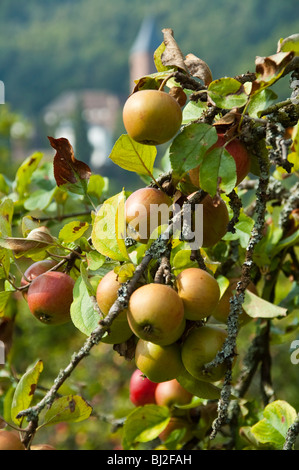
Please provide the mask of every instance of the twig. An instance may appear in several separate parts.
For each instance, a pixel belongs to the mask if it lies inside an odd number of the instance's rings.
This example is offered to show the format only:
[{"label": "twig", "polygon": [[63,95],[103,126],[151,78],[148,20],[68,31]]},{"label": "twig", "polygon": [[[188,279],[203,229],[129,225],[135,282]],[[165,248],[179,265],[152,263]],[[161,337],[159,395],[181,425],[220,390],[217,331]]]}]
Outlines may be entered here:
[{"label": "twig", "polygon": [[242,266],[242,271],[241,278],[237,285],[236,293],[230,300],[230,311],[227,322],[228,332],[228,336],[221,351],[216,355],[215,359],[205,366],[207,370],[224,362],[227,364],[227,372],[225,378],[224,385],[221,391],[221,396],[218,403],[218,415],[213,424],[210,439],[214,439],[217,433],[228,417],[228,411],[231,393],[231,387],[230,380],[233,361],[235,355],[236,341],[239,328],[239,316],[242,312],[242,306],[245,296],[245,291],[251,280],[251,271],[254,265],[252,258],[256,244],[261,240],[266,208],[266,197],[269,178],[269,168],[268,161],[264,159],[261,153],[257,153],[260,169],[260,178],[256,194],[257,198],[256,211],[256,219],[245,254],[245,260]]}]

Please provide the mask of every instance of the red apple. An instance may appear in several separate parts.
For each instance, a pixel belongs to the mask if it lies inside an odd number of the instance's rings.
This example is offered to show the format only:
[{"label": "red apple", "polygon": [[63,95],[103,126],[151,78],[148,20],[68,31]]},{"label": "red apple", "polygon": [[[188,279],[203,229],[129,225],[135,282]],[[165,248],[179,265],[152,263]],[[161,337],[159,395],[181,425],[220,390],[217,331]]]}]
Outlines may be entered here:
[{"label": "red apple", "polygon": [[37,319],[43,323],[50,325],[54,325],[63,324],[71,320],[70,313],[70,309],[73,299],[73,294],[74,280],[68,274],[54,271],[50,271],[40,275],[33,280],[28,290],[27,300],[30,311]]},{"label": "red apple", "polygon": [[133,373],[131,377],[129,386],[130,398],[131,402],[136,406],[142,406],[146,404],[156,404],[155,395],[155,391],[158,384],[151,381],[146,377],[144,375],[138,368]]},{"label": "red apple", "polygon": [[157,404],[161,406],[166,406],[171,407],[174,405],[184,405],[189,404],[191,400],[193,395],[188,391],[182,387],[180,383],[175,379],[165,382],[159,383],[155,391],[155,399]]},{"label": "red apple", "polygon": [[145,187],[134,191],[127,199],[125,205],[125,214],[129,235],[133,238],[142,243],[147,243],[151,234],[156,228],[162,224],[168,223],[170,217],[172,201],[167,194],[162,191],[155,188]]},{"label": "red apple", "polygon": [[[227,233],[227,229],[229,221],[229,215],[227,207],[225,203],[222,198],[218,197],[213,199],[208,193],[201,202],[203,211],[202,226],[203,236],[202,247],[207,248],[212,247],[218,243],[223,237]],[[188,199],[191,198],[194,193],[193,193],[188,196]]]},{"label": "red apple", "polygon": [[[45,260],[38,261],[29,266],[26,270],[21,280],[21,286],[25,286],[29,284],[28,280],[29,281],[31,281],[41,274],[42,274],[54,267],[54,266],[58,263],[53,260],[49,259],[45,259]],[[27,300],[27,290],[22,290],[23,297]]]}]

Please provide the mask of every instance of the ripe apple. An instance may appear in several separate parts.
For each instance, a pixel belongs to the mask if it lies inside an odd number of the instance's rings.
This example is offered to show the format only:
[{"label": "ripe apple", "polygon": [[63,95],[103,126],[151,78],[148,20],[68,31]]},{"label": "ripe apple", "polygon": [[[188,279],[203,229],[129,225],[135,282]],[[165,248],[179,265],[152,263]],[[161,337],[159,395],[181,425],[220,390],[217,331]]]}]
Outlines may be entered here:
[{"label": "ripe apple", "polygon": [[[236,164],[236,186],[238,186],[243,179],[247,176],[250,170],[251,164],[250,156],[244,144],[240,140],[239,138],[235,138],[226,144],[227,140],[226,136],[223,133],[217,132],[218,138],[217,142],[211,147],[208,151],[218,147],[224,147],[231,155],[234,159]],[[190,180],[193,185],[198,187],[200,186],[199,175],[199,166],[189,171]]]},{"label": "ripe apple", "polygon": [[130,298],[128,312],[128,321],[131,329],[137,337],[162,346],[172,344],[180,338],[185,328],[184,308],[183,303],[176,291],[171,287],[167,285],[156,283],[151,283],[142,286],[135,290]]},{"label": "ripe apple", "polygon": [[227,232],[227,228],[229,221],[229,215],[227,207],[223,199],[219,198],[215,204],[212,197],[208,195],[202,200],[203,208],[203,242],[202,246],[205,248],[211,247],[217,244],[223,237]]},{"label": "ripe apple", "polygon": [[[202,224],[203,238],[202,247],[207,248],[212,247],[218,243],[227,232],[227,229],[229,221],[229,215],[227,207],[223,199],[219,197],[214,200],[208,193],[201,202],[203,211]],[[191,198],[194,193],[193,193],[188,196],[188,199]]]},{"label": "ripe apple", "polygon": [[70,309],[73,299],[73,293],[74,281],[71,276],[65,273],[53,271],[46,272],[33,279],[29,287],[27,297],[28,305],[31,312],[37,319],[43,323],[50,325],[58,325],[66,323],[71,320],[70,313]]},{"label": "ripe apple", "polygon": [[136,346],[135,355],[135,363],[137,368],[151,381],[157,383],[164,382],[175,378],[180,375],[183,369],[182,359],[181,358],[180,347],[175,343],[166,346],[162,346],[146,341],[139,339]]},{"label": "ripe apple", "polygon": [[[222,323],[227,323],[227,319],[230,311],[230,299],[233,295],[239,281],[239,279],[233,278],[229,280],[230,282],[228,287],[222,296],[212,314],[213,317],[218,321]],[[242,309],[242,313],[238,319],[241,327],[253,319]],[[258,293],[255,285],[251,281],[247,288],[249,291],[257,295]]]},{"label": "ripe apple", "polygon": [[176,279],[176,284],[179,296],[183,302],[185,315],[186,319],[191,320],[198,321],[212,314],[218,303],[220,296],[220,289],[218,283],[214,277],[205,270],[198,268],[187,268],[180,272]]},{"label": "ripe apple", "polygon": [[150,89],[148,90],[143,90],[133,93],[127,100],[123,109],[123,120],[125,128],[129,136],[134,140],[140,143],[148,145],[160,145],[172,139],[180,128],[182,121],[182,111],[180,106],[176,100],[166,92],[157,90]]},{"label": "ripe apple", "polygon": [[[47,259],[43,260],[42,260],[35,262],[27,268],[21,280],[21,286],[25,286],[29,284],[28,280],[29,281],[31,281],[41,274],[42,274],[54,267],[54,266],[58,263],[53,260]],[[27,290],[22,290],[23,297],[27,300]]]},{"label": "ripe apple", "polygon": [[[128,231],[131,237],[142,243],[147,243],[151,234],[156,228],[162,224],[168,223],[172,202],[168,195],[162,191],[155,188],[145,187],[134,191],[127,199],[125,205],[125,212],[126,222],[128,225]],[[130,231],[130,227],[135,230]]]},{"label": "ripe apple", "polygon": [[32,445],[30,448],[30,450],[40,450],[45,451],[58,450],[52,446],[48,444],[35,444],[37,445]]},{"label": "ripe apple", "polygon": [[203,207],[203,240],[202,247],[207,248],[212,247],[218,243],[223,237],[227,233],[227,229],[229,221],[229,215],[227,207],[224,201],[220,197],[215,200],[208,194],[202,201]]},{"label": "ripe apple", "polygon": [[190,392],[183,388],[179,382],[175,379],[169,381],[163,382],[158,384],[155,393],[155,399],[157,404],[161,406],[166,406],[171,407],[174,405],[184,405],[190,403],[193,396]]},{"label": "ripe apple", "polygon": [[187,371],[194,377],[202,381],[214,382],[219,380],[224,376],[226,369],[225,363],[220,364],[207,373],[205,370],[204,366],[215,358],[217,352],[221,350],[224,342],[227,337],[227,332],[223,329],[214,326],[206,325],[201,327],[197,327],[192,330],[187,337],[182,346],[182,361]]},{"label": "ripe apple", "polygon": [[158,384],[151,381],[146,377],[144,375],[140,370],[136,369],[131,376],[129,387],[130,399],[132,403],[136,406],[142,406],[146,404],[155,404],[156,402],[155,395],[155,391]]},{"label": "ripe apple", "polygon": [[[118,291],[122,285],[118,280],[117,274],[112,270],[105,274],[104,276],[100,281],[97,288],[96,295],[97,302],[104,317],[108,314],[110,309],[118,297]],[[107,337],[103,338],[101,341],[108,344],[118,344],[127,341],[131,337],[133,333],[129,325],[127,318],[127,309],[124,309],[113,322],[110,328],[110,331]]]},{"label": "ripe apple", "polygon": [[17,450],[25,450],[25,447],[16,433],[11,431],[1,430],[0,431],[0,450],[6,451]]}]

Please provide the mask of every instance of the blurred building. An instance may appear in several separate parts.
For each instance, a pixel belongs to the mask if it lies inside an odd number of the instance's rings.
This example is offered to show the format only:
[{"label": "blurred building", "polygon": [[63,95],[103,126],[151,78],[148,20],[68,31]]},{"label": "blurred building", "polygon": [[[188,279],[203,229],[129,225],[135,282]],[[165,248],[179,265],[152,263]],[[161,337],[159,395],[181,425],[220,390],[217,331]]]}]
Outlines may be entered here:
[{"label": "blurred building", "polygon": [[[78,91],[67,91],[63,93],[46,106],[43,112],[43,119],[47,127],[55,138],[64,137],[68,139],[75,150],[76,158],[86,162],[94,170],[110,164],[109,156],[115,139],[115,133],[123,104],[123,98],[106,90],[84,90]],[[142,23],[129,53],[129,86],[128,95],[132,90],[136,79],[152,73],[156,70],[154,64],[153,56],[156,49],[161,43],[161,34],[158,33],[155,20],[151,17],[146,17]]]},{"label": "blurred building", "polygon": [[61,94],[44,109],[44,121],[49,128],[54,130],[54,138],[64,137],[68,139],[75,150],[76,157],[84,161],[92,167],[95,168],[101,167],[105,163],[113,144],[113,138],[117,123],[119,110],[121,105],[119,97],[114,94],[107,91],[99,90],[83,90],[79,91],[68,91]]},{"label": "blurred building", "polygon": [[130,51],[129,61],[130,71],[130,92],[134,87],[134,81],[146,75],[152,74],[156,71],[153,58],[155,50],[157,49],[162,42],[163,38],[160,32],[158,31],[155,19],[152,17],[146,17],[143,21]]}]

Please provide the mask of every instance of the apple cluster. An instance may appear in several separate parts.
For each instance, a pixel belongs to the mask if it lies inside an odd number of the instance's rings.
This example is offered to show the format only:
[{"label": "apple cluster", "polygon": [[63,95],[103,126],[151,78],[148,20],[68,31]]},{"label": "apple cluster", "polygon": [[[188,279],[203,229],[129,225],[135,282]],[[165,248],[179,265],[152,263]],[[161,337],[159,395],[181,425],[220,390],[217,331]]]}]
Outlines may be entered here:
[{"label": "apple cluster", "polygon": [[174,429],[186,429],[186,433],[182,435],[182,440],[187,441],[191,437],[192,427],[192,422],[189,418],[187,411],[183,407],[191,402],[193,396],[190,392],[183,388],[181,384],[175,379],[169,381],[158,383],[153,382],[146,377],[139,369],[135,369],[131,376],[129,386],[129,394],[130,400],[136,407],[151,404],[168,407],[171,411],[171,417],[169,422],[165,429],[160,433],[159,437],[162,442],[166,441]]},{"label": "apple cluster", "polygon": [[[135,359],[136,366],[146,378],[155,383],[167,382],[177,378],[185,368],[194,378],[206,381],[219,381],[225,373],[224,365],[211,370],[208,375],[205,370],[205,364],[211,361],[222,347],[227,335],[225,329],[211,325],[201,326],[201,320],[212,315],[219,302],[220,296],[220,290],[217,280],[205,270],[198,268],[186,268],[176,277],[174,286],[152,282],[139,286],[130,297],[128,307],[121,312],[112,324],[108,335],[103,338],[103,343],[116,344],[125,342],[134,335],[136,340]],[[103,314],[107,315],[118,296],[118,292],[121,286],[116,273],[112,269],[99,282],[96,294],[97,302]]]}]

